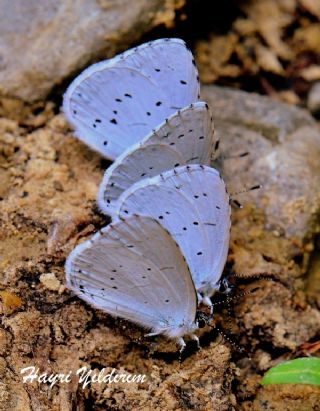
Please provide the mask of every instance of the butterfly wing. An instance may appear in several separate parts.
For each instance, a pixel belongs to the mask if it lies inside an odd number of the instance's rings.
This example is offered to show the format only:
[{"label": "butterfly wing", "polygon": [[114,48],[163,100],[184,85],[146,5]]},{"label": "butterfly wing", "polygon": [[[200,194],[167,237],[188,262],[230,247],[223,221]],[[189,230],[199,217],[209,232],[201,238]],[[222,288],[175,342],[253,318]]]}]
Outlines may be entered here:
[{"label": "butterfly wing", "polygon": [[135,213],[155,218],[168,230],[179,245],[189,265],[196,288],[200,292],[205,296],[211,296],[216,288],[221,276],[226,260],[229,246],[230,226],[230,214],[229,197],[226,191],[225,184],[216,170],[205,166],[191,165],[177,168],[166,172],[159,176],[141,181],[131,187],[120,196],[116,213],[121,218],[129,214]]},{"label": "butterfly wing", "polygon": [[66,266],[67,285],[88,303],[110,314],[130,320],[157,333],[163,333],[172,338],[177,338],[194,328],[197,302],[195,289],[188,266],[174,240],[164,228],[156,221],[147,217],[132,216],[127,219],[108,226],[95,235],[88,241],[76,247],[67,259]]},{"label": "butterfly wing", "polygon": [[[195,101],[199,98],[200,89],[197,68],[192,53],[183,40],[175,38],[164,38],[142,44],[141,46],[128,50],[117,58],[116,66],[123,67],[131,67],[136,69],[149,79],[155,81],[160,86],[168,86],[173,88],[165,90],[170,102],[170,107],[174,111],[178,110]],[[186,100],[188,103],[183,104]]]},{"label": "butterfly wing", "polygon": [[117,206],[117,201],[121,193],[136,182],[147,177],[151,177],[159,174],[163,171],[184,163],[182,155],[175,149],[163,143],[158,143],[150,144],[148,143],[138,147],[135,145],[120,156],[107,170],[100,184],[97,201],[99,208],[105,213],[112,216]]},{"label": "butterfly wing", "polygon": [[210,165],[211,157],[215,145],[213,120],[211,111],[206,102],[195,102],[172,115],[143,141],[151,143],[160,141],[164,142],[181,153],[184,159],[184,164],[193,164]]},{"label": "butterfly wing", "polygon": [[116,160],[107,170],[99,187],[98,204],[101,210],[107,214],[112,215],[116,207],[116,202],[121,193],[138,181],[142,179],[155,176],[165,171],[181,165],[195,163],[209,165],[214,143],[213,138],[213,126],[211,112],[207,104],[203,102],[198,102],[188,106],[172,115],[139,143],[130,147],[123,153]]},{"label": "butterfly wing", "polygon": [[199,85],[198,76],[192,55],[182,40],[176,39],[161,39],[130,50],[112,59],[92,65],[76,78],[69,87],[64,97],[63,110],[68,120],[75,128],[77,137],[105,157],[113,160],[117,157],[127,148],[144,137],[155,127],[176,111],[197,100],[199,93]]}]

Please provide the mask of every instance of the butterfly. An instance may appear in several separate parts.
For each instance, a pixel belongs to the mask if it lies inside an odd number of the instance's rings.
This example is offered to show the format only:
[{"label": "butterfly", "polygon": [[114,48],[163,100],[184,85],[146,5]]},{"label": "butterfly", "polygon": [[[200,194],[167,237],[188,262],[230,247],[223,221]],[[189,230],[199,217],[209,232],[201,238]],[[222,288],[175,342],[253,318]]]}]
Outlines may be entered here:
[{"label": "butterfly", "polygon": [[115,162],[107,169],[100,185],[97,200],[99,207],[104,213],[112,215],[117,205],[117,200],[122,193],[137,181],[157,175],[164,171],[186,164],[197,164],[210,165],[211,155],[217,144],[213,137],[213,125],[211,112],[206,102],[196,102],[178,111],[172,115],[156,128],[141,141],[131,146],[117,158]]},{"label": "butterfly", "polygon": [[168,231],[156,219],[135,215],[113,223],[102,229],[89,240],[77,246],[68,257],[65,266],[67,285],[72,290],[83,300],[109,314],[129,320],[152,331],[147,335],[155,335],[162,334],[178,343],[182,351],[185,346],[184,336],[189,335],[198,342],[198,337],[194,334],[197,328],[204,326],[202,316],[198,321],[197,300],[197,294],[188,265],[178,245]]},{"label": "butterfly", "polygon": [[141,140],[168,117],[177,111],[198,100],[199,96],[199,77],[191,51],[187,47],[183,40],[172,38],[154,40],[127,51],[111,59],[100,62],[91,66],[82,72],[69,86],[64,96],[63,103],[63,112],[70,123],[74,126],[76,135],[79,139],[106,158],[114,160],[133,144]]},{"label": "butterfly", "polygon": [[120,195],[115,215],[120,219],[132,214],[137,214],[154,218],[165,227],[179,246],[188,264],[198,295],[199,301],[211,306],[210,298],[219,287],[220,280],[227,257],[229,245],[231,220],[230,200],[224,182],[216,169],[205,166],[199,165],[189,165],[178,167],[172,170],[167,171],[157,176],[137,182]]}]

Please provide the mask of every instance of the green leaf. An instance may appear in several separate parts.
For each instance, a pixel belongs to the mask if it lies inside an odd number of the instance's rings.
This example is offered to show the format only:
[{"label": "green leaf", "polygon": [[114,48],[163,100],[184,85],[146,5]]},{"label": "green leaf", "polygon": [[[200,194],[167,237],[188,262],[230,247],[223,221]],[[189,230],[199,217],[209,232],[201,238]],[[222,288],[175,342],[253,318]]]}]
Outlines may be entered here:
[{"label": "green leaf", "polygon": [[282,363],[268,370],[265,374],[263,378],[261,383],[262,385],[275,384],[305,384],[320,385],[320,358],[309,357],[307,358],[300,358],[285,362]]}]

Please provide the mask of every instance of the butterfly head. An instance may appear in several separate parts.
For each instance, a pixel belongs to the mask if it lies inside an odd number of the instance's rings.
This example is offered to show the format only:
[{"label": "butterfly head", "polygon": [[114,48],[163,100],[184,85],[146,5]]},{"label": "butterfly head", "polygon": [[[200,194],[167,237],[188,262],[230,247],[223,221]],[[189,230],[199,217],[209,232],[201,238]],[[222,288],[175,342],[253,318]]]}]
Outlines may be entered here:
[{"label": "butterfly head", "polygon": [[208,326],[209,320],[210,322],[210,317],[202,311],[198,310],[196,314],[196,323],[199,329],[200,328],[204,328],[207,324]]}]

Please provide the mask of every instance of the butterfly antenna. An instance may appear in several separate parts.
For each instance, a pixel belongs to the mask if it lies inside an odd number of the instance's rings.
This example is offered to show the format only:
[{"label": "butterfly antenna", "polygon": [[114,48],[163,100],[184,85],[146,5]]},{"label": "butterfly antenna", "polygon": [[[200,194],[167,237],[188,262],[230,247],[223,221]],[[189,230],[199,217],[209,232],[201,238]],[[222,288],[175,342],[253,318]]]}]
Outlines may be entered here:
[{"label": "butterfly antenna", "polygon": [[262,185],[258,184],[254,185],[248,188],[243,188],[243,189],[236,192],[230,194],[231,199],[234,196],[245,193],[252,191],[257,190],[262,188]]},{"label": "butterfly antenna", "polygon": [[[231,301],[233,301],[237,300],[254,292],[261,288],[260,287],[256,287],[252,289],[238,294],[230,297],[228,294],[225,299],[225,300],[214,303],[212,303],[212,308],[217,306],[220,305],[227,305],[228,316],[227,321],[228,330],[229,330],[231,335],[232,325],[231,316],[232,318],[231,305],[230,306]],[[222,337],[228,342],[238,351],[244,354],[245,350],[244,348],[243,348],[219,327],[215,325],[216,326],[210,325],[212,324],[207,323],[208,326],[212,328],[217,330]]]},{"label": "butterfly antenna", "polygon": [[217,155],[219,148],[220,141],[221,140],[217,139],[214,146],[213,152],[211,158],[212,161],[222,161],[232,159],[242,158],[248,156],[250,153],[247,151],[240,153],[232,155],[221,155],[223,154]]},{"label": "butterfly antenna", "polygon": [[220,159],[220,156],[217,154],[219,149],[220,141],[218,138],[215,142],[215,143],[211,157],[211,160],[214,161]]},{"label": "butterfly antenna", "polygon": [[251,187],[242,189],[242,190],[235,192],[230,194],[230,203],[240,209],[244,207],[243,206],[238,200],[234,198],[234,196],[252,191],[262,188],[262,185],[258,184]]},{"label": "butterfly antenna", "polygon": [[280,279],[276,276],[273,274],[263,273],[259,273],[247,275],[242,273],[240,274],[235,274],[236,277],[242,279],[252,280],[256,280],[265,279],[265,280],[279,283],[282,283],[281,279]]},{"label": "butterfly antenna", "polygon": [[214,326],[208,325],[212,328],[218,331],[218,332],[223,338],[225,340],[231,345],[238,351],[242,353],[246,352],[245,351],[245,349],[239,345],[239,344],[235,342],[233,338],[232,338],[224,332],[221,328],[217,326]]},{"label": "butterfly antenna", "polygon": [[229,200],[231,205],[233,205],[240,209],[244,208],[243,207],[243,206],[238,200],[234,199],[233,200],[230,196],[230,200]]},{"label": "butterfly antenna", "polygon": [[212,307],[215,307],[221,305],[225,305],[231,302],[231,301],[235,301],[256,291],[259,289],[260,289],[260,287],[256,287],[250,290],[239,293],[233,296],[227,295],[222,301],[214,302],[212,303]]},{"label": "butterfly antenna", "polygon": [[239,153],[237,154],[231,155],[225,156],[227,155],[222,155],[218,158],[220,159],[225,160],[241,158],[248,156],[250,153],[246,151],[246,152]]}]

